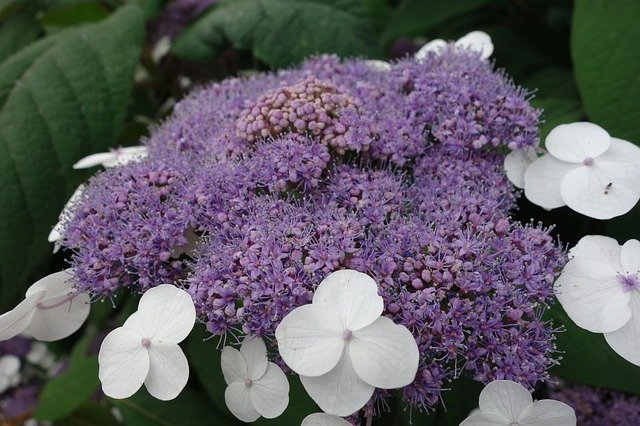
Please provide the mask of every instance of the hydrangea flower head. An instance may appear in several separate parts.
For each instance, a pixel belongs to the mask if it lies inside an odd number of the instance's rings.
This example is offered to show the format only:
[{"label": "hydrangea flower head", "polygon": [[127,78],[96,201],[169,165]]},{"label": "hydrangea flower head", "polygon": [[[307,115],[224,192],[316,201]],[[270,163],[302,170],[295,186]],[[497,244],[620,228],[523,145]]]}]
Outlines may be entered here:
[{"label": "hydrangea flower head", "polygon": [[[97,297],[115,295],[122,289],[145,291],[170,282],[188,291],[200,320],[213,335],[247,335],[265,341],[269,360],[287,372],[300,370],[309,390],[319,381],[330,382],[337,367],[350,374],[359,399],[352,409],[374,413],[395,395],[385,388],[402,387],[402,397],[411,409],[434,410],[449,382],[464,373],[484,383],[499,379],[514,380],[530,388],[548,378],[547,370],[556,363],[552,325],[542,320],[543,309],[553,298],[553,281],[564,264],[564,254],[547,230],[536,224],[520,224],[509,217],[518,195],[503,172],[503,149],[537,149],[539,112],[528,103],[528,94],[471,49],[450,45],[420,61],[406,57],[384,72],[361,59],[341,60],[334,56],[316,56],[294,68],[243,78],[232,78],[198,89],[176,105],[172,116],[156,129],[146,143],[148,157],[104,170],[90,180],[78,201],[64,213],[58,242],[70,252],[76,287]],[[282,330],[301,312],[321,309],[322,281],[346,269],[369,276],[371,311],[341,327],[333,352],[319,370],[290,354],[293,343]],[[389,382],[362,371],[367,357],[354,355],[359,332],[373,326],[401,330],[415,346],[407,370]],[[145,377],[141,377],[121,396],[140,387]],[[346,404],[340,414],[352,414]],[[351,356],[341,356],[347,346]]]}]

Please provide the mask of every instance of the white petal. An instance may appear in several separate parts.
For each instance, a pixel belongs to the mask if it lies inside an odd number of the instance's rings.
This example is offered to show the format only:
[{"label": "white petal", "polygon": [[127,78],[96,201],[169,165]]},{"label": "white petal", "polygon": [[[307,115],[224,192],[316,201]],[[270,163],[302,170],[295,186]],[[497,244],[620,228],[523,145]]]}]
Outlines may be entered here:
[{"label": "white petal", "polygon": [[102,164],[109,161],[113,161],[116,157],[115,153],[111,152],[100,153],[92,154],[88,156],[83,158],[77,162],[73,165],[73,169],[82,169],[94,167]]},{"label": "white petal", "polygon": [[579,326],[592,332],[598,333],[615,331],[628,322],[631,316],[631,312],[628,306],[630,294],[622,286],[617,277],[616,273],[607,263],[592,259],[578,257],[569,261],[554,286],[557,298],[571,319]]},{"label": "white petal", "polygon": [[594,159],[608,150],[611,145],[611,137],[605,130],[594,124],[586,122],[575,122],[575,123],[559,125],[550,132],[545,141],[545,145],[550,154],[560,160],[575,163],[581,163],[588,158]]},{"label": "white petal", "polygon": [[372,69],[376,71],[385,72],[389,72],[392,68],[391,64],[388,62],[380,60],[365,60],[367,61],[363,61]]},{"label": "white petal", "polygon": [[514,186],[521,189],[524,189],[524,175],[527,168],[530,164],[537,159],[537,155],[533,149],[529,148],[525,149],[521,149],[515,150],[506,155],[504,161],[504,168],[507,176]]},{"label": "white petal", "polygon": [[563,206],[565,203],[561,194],[561,184],[566,174],[578,166],[574,164],[561,161],[548,154],[546,154],[535,161],[527,167],[524,177],[524,188],[526,198],[533,203],[547,209],[551,209]]},{"label": "white petal", "polygon": [[20,358],[14,355],[8,354],[10,355],[4,355],[0,356],[0,375],[9,376],[13,376],[20,372],[19,371],[21,366]]},{"label": "white petal", "polygon": [[622,266],[620,258],[621,252],[621,247],[615,239],[610,237],[597,235],[589,235],[580,239],[578,243],[574,247],[569,250],[569,258],[575,258],[579,257],[607,263],[610,270],[618,272],[622,271]]},{"label": "white petal", "polygon": [[130,162],[137,161],[142,159],[148,156],[148,148],[145,146],[135,146],[131,147],[120,148],[115,151],[116,155],[113,161],[106,161],[103,165],[108,168],[113,167],[124,165]]},{"label": "white petal", "polygon": [[34,315],[26,331],[36,339],[42,341],[53,341],[62,339],[69,336],[79,329],[88,317],[90,310],[90,296],[86,293],[77,293],[71,280],[72,276],[72,270],[65,270],[47,276],[33,284],[27,291],[27,295],[42,291],[46,292],[45,296],[38,304]]},{"label": "white petal", "polygon": [[561,195],[565,204],[577,212],[596,219],[608,219],[625,214],[633,208],[640,198],[640,188],[637,184],[640,179],[640,167],[621,162],[611,162],[597,158],[591,166],[581,166],[569,172],[564,178],[561,185]]},{"label": "white petal", "polygon": [[620,271],[629,274],[635,274],[640,273],[640,241],[633,239],[627,241],[622,247],[620,254],[621,258],[622,270]]},{"label": "white petal", "polygon": [[367,275],[353,270],[341,270],[332,273],[323,280],[315,291],[313,298],[313,304],[329,304],[339,312],[344,327],[352,331],[365,327],[374,321],[382,314],[384,307],[383,299],[378,294],[378,287],[375,281]]},{"label": "white petal", "polygon": [[374,387],[385,389],[390,389],[403,387],[414,381],[419,361],[419,351],[414,338],[410,331],[404,326],[395,324],[388,317],[379,317],[374,323],[353,333],[353,337],[349,345],[349,350],[353,366],[359,377]]},{"label": "white petal", "polygon": [[223,349],[221,356],[221,367],[226,383],[230,384],[234,382],[240,382],[244,383],[249,377],[245,360],[241,353],[236,349],[226,345]]},{"label": "white petal", "polygon": [[[66,213],[74,204],[78,202],[82,195],[85,189],[85,184],[80,184],[76,189],[70,198],[65,205],[59,216],[59,220],[53,228],[50,233],[48,237],[48,242],[55,242],[62,238],[62,234],[64,230],[62,221],[65,217]],[[54,254],[59,250],[59,245],[54,246]]]},{"label": "white petal", "polygon": [[36,306],[45,295],[45,291],[40,291],[28,296],[12,310],[0,315],[0,341],[11,339],[24,331],[28,326],[34,314],[35,314]]},{"label": "white petal", "polygon": [[414,57],[419,63],[424,60],[429,56],[429,52],[433,52],[437,53],[443,49],[447,47],[448,43],[441,39],[435,39],[423,45],[415,54]]},{"label": "white petal", "polygon": [[225,401],[227,406],[233,415],[242,421],[248,423],[256,421],[260,416],[260,415],[253,406],[250,398],[249,391],[244,382],[233,382],[225,389]]},{"label": "white petal", "polygon": [[275,334],[278,344],[279,352],[283,359],[290,368],[299,374],[309,376],[318,376],[326,373],[336,366],[342,354],[344,346],[343,329],[337,312],[327,305],[310,304],[296,308],[285,317],[278,326]]},{"label": "white petal", "polygon": [[171,343],[158,343],[152,342],[148,350],[149,358],[149,371],[144,383],[150,394],[156,398],[165,401],[171,400],[177,397],[187,384],[189,373],[189,368],[187,359],[182,350],[177,344]]},{"label": "white petal", "polygon": [[492,426],[501,425],[508,426],[512,425],[503,415],[496,413],[485,413],[480,412],[476,413],[473,413],[458,426]]},{"label": "white petal", "polygon": [[288,405],[289,401],[289,383],[284,373],[276,364],[269,362],[267,369],[263,376],[258,380],[253,382],[249,392],[253,407],[264,417],[270,419],[278,417],[284,412]]},{"label": "white petal", "polygon": [[640,290],[633,290],[631,294],[630,302],[631,318],[623,327],[613,332],[604,334],[605,339],[612,349],[626,360],[636,365],[640,366]]},{"label": "white petal", "polygon": [[300,376],[300,380],[310,396],[318,405],[325,412],[339,416],[347,416],[361,409],[369,400],[373,394],[375,388],[360,379],[353,368],[348,351],[349,350],[345,350],[344,354],[334,369],[328,373],[318,377]]},{"label": "white petal", "polygon": [[486,385],[482,391],[479,398],[479,406],[482,412],[487,413],[498,413],[504,415],[510,422],[516,422],[520,414],[528,405],[532,403],[532,397],[529,391],[519,384],[515,382],[506,380],[496,380]]},{"label": "white petal", "polygon": [[300,426],[351,426],[351,423],[347,422],[347,421],[340,417],[325,413],[314,413],[305,417],[302,422]]},{"label": "white petal", "polygon": [[530,405],[522,412],[517,425],[525,426],[527,425],[548,426],[575,426],[577,422],[576,416],[573,408],[562,402],[553,400],[545,399],[536,402]]},{"label": "white petal", "polygon": [[52,243],[57,241],[63,236],[61,235],[62,229],[62,224],[63,223],[59,222],[53,227],[48,236],[48,242]]},{"label": "white petal", "polygon": [[251,380],[257,380],[263,376],[267,370],[267,365],[268,363],[266,346],[261,338],[246,337],[241,346],[240,351],[246,363],[246,370]]},{"label": "white petal", "polygon": [[195,324],[196,313],[192,298],[187,292],[170,284],[163,284],[146,291],[140,299],[138,311],[140,321],[150,340],[157,342],[179,343],[187,337]]},{"label": "white petal", "polygon": [[102,342],[98,356],[99,368],[99,378],[102,384],[103,391],[107,396],[118,399],[128,398],[136,392],[143,384],[149,370],[150,361],[148,351],[141,343],[142,336],[130,329],[120,327],[109,333]]},{"label": "white petal", "polygon": [[494,47],[490,36],[486,33],[482,31],[473,31],[464,36],[456,41],[455,45],[464,48],[480,52],[483,59],[486,59],[490,57],[494,50]]}]

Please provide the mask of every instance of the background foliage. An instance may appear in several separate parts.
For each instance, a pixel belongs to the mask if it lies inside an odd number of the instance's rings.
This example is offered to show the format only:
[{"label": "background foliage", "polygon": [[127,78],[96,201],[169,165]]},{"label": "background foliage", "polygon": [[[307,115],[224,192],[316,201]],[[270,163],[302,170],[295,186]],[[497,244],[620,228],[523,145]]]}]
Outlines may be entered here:
[{"label": "background foliage", "polygon": [[[612,135],[640,144],[640,1],[632,0],[219,0],[177,37],[170,54],[157,63],[153,59],[153,21],[166,5],[164,0],[0,0],[0,236],[0,312],[11,308],[35,279],[64,266],[64,254],[53,256],[46,237],[67,197],[88,175],[70,168],[81,157],[113,146],[134,144],[148,133],[148,124],[161,119],[184,93],[184,76],[195,83],[229,75],[289,66],[316,52],[384,59],[399,55],[433,38],[455,39],[476,28],[488,32],[494,41],[496,66],[506,69],[517,83],[532,90],[532,104],[545,110],[542,138],[557,124],[587,119],[608,129]],[[57,352],[70,354],[70,368],[46,385],[35,416],[63,425],[116,424],[109,407],[117,406],[127,424],[212,424],[237,424],[225,407],[216,343],[201,344],[206,332],[198,329],[185,344],[193,375],[188,389],[175,402],[160,403],[143,392],[124,402],[92,399],[98,388],[96,356],[88,348],[102,328],[117,325],[106,320],[115,314],[109,302],[94,305],[91,320],[80,335],[54,346]],[[557,344],[563,361],[553,373],[569,380],[619,389],[640,395],[640,370],[614,354],[601,337],[576,328],[558,305],[549,311],[549,318],[566,331],[558,334]],[[588,219],[565,208],[546,213],[522,200],[517,215],[522,221],[537,220],[553,225],[562,242],[571,246],[584,234],[607,234],[621,241],[640,237],[640,206],[624,217],[605,222]],[[414,424],[457,424],[477,403],[478,385],[461,382],[444,398],[447,409],[429,416],[398,409],[381,420],[386,424],[400,424],[412,419]],[[292,383],[292,401],[285,422],[294,424],[315,408],[295,379]],[[134,295],[118,299],[116,314],[121,321],[135,304]]]}]

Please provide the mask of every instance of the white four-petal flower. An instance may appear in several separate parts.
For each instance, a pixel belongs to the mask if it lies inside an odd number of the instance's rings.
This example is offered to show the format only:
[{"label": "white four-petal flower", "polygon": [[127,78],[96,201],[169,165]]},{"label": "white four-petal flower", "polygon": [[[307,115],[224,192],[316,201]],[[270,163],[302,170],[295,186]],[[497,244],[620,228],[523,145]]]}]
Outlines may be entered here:
[{"label": "white four-petal flower", "polygon": [[524,189],[524,176],[527,168],[537,159],[537,155],[535,149],[529,147],[522,149],[516,149],[505,156],[504,163],[504,167],[507,177],[513,185],[520,189]]},{"label": "white four-petal flower", "polygon": [[239,419],[245,422],[253,422],[262,416],[269,419],[275,418],[281,415],[289,404],[289,383],[283,371],[275,364],[268,361],[266,347],[262,339],[247,337],[243,342],[239,351],[229,346],[224,347],[221,357],[221,365],[224,378],[228,386],[225,392],[225,401],[230,411]]},{"label": "white four-petal flower", "polygon": [[54,341],[67,337],[79,329],[86,319],[90,310],[90,296],[86,293],[78,293],[71,281],[73,271],[70,269],[52,274],[36,282],[27,290],[25,299],[12,310],[0,316],[0,340],[7,340],[23,332],[33,336],[36,340],[47,341]]},{"label": "white four-petal flower", "polygon": [[340,417],[325,413],[314,413],[305,417],[302,422],[300,426],[351,426],[351,424],[341,417]]},{"label": "white four-petal flower", "polygon": [[515,382],[506,380],[497,380],[486,385],[479,396],[479,411],[475,411],[459,425],[462,426],[488,426],[493,425],[516,426],[520,425],[575,426],[577,422],[574,410],[566,404],[558,401],[547,399],[534,402],[529,391],[521,385]]},{"label": "white four-petal flower", "polygon": [[58,221],[51,231],[48,237],[48,241],[54,243],[53,253],[57,253],[61,246],[59,241],[62,237],[62,234],[64,230],[64,219],[67,213],[80,199],[85,188],[84,184],[80,184],[77,188],[72,195],[65,205],[58,218]]},{"label": "white four-petal flower", "polygon": [[[484,59],[489,58],[494,51],[494,47],[490,36],[484,32],[480,31],[473,31],[462,37],[453,44],[458,47],[475,51],[480,52],[480,56]],[[430,52],[435,52],[437,53],[448,45],[448,43],[441,39],[434,39],[421,47],[415,55],[415,59],[419,61],[425,60]]]},{"label": "white four-petal flower", "polygon": [[613,350],[629,361],[640,366],[640,242],[636,240],[629,240],[621,247],[614,238],[602,236],[586,236],[581,239],[575,247],[570,250],[571,259],[565,266],[555,285],[557,298],[571,319],[579,326],[592,332],[604,334],[606,340]]},{"label": "white four-petal flower", "polygon": [[299,374],[303,385],[309,394],[324,412],[340,416],[350,415],[362,408],[371,397],[375,388],[390,389],[403,387],[413,382],[418,367],[419,351],[411,332],[406,328],[381,315],[383,311],[383,300],[378,294],[378,288],[374,280],[365,274],[350,270],[341,270],[331,274],[319,285],[314,294],[312,303],[296,308],[283,319],[275,331],[281,356],[290,368]]},{"label": "white four-petal flower", "polygon": [[6,390],[19,384],[21,377],[20,371],[21,363],[19,358],[14,355],[6,355],[0,356],[0,395]]},{"label": "white four-petal flower", "polygon": [[188,362],[178,343],[185,339],[195,325],[196,311],[190,295],[185,291],[169,284],[164,284],[146,291],[140,299],[138,310],[128,318],[122,326],[109,333],[103,341],[98,355],[99,367],[99,377],[104,393],[108,396],[119,399],[126,398],[132,395],[144,384],[151,395],[161,400],[171,400],[178,396],[187,383],[189,372]]},{"label": "white four-petal flower", "polygon": [[80,160],[73,165],[73,169],[82,169],[94,167],[100,165],[106,168],[110,168],[126,164],[132,161],[136,161],[145,158],[148,154],[148,148],[145,146],[134,146],[130,147],[122,147],[114,149],[108,152],[92,154]]},{"label": "white four-petal flower", "polygon": [[532,202],[546,209],[552,209],[566,205],[579,213],[598,219],[607,219],[627,213],[640,200],[640,149],[631,143],[620,139],[613,138],[603,129],[593,123],[577,122],[558,126],[551,131],[546,139],[547,154],[533,162],[526,170],[524,177],[525,196]]}]

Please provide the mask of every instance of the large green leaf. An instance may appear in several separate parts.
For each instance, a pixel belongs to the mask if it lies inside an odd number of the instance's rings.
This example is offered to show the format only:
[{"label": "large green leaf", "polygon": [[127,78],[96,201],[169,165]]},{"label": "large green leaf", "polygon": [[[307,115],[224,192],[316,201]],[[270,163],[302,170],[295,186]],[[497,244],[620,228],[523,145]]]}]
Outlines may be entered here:
[{"label": "large green leaf", "polygon": [[553,320],[555,326],[563,326],[565,330],[557,334],[557,347],[561,354],[561,364],[552,369],[552,374],[565,379],[590,385],[615,389],[640,395],[640,368],[628,362],[614,352],[607,344],[602,334],[595,334],[580,328],[575,325],[560,306],[556,305],[547,311],[547,317]]},{"label": "large green leaf", "polygon": [[[228,419],[234,419],[233,415],[228,411],[224,398],[225,390],[227,386],[221,370],[221,347],[219,338],[209,338],[208,332],[199,325],[189,338],[187,345],[187,349],[190,362],[198,379],[219,411],[226,414]],[[269,420],[262,418],[255,424],[299,424],[309,414],[319,411],[316,405],[306,392],[297,376],[288,376],[290,387],[289,397],[290,401],[288,407],[282,415],[275,419]]]},{"label": "large green leaf", "polygon": [[214,425],[221,426],[237,424],[223,416],[212,406],[206,396],[201,393],[188,389],[184,390],[176,399],[169,401],[160,401],[149,395],[145,388],[130,398],[121,400],[110,400],[114,406],[120,409],[126,425],[147,426],[171,426],[175,425],[206,426]]},{"label": "large green leaf", "polygon": [[23,47],[37,39],[40,32],[40,28],[37,21],[31,15],[24,13],[16,13],[0,24],[0,64],[8,57]]},{"label": "large green leaf", "polygon": [[115,419],[107,406],[94,403],[86,403],[66,417],[55,422],[55,426],[119,426],[119,422]]},{"label": "large green leaf", "polygon": [[143,14],[137,6],[129,5],[121,8],[106,20],[44,38],[11,56],[0,65],[0,200],[0,281],[2,293],[0,310],[6,310],[23,290],[35,267],[45,259],[51,249],[46,238],[68,196],[79,182],[82,175],[72,171],[73,162],[90,153],[104,150],[111,146],[120,134],[144,34]]},{"label": "large green leaf", "polygon": [[205,61],[213,59],[229,41],[237,48],[252,51],[255,57],[272,66],[277,67],[287,66],[315,53],[335,53],[342,56],[362,55],[371,57],[380,55],[371,29],[372,25],[360,0],[227,0],[221,2],[206,13],[190,27],[177,39],[172,51],[181,58],[196,61]]},{"label": "large green leaf", "polygon": [[472,11],[493,2],[495,0],[403,0],[397,8],[389,21],[385,30],[382,35],[382,40],[384,44],[388,44],[400,36],[413,36],[423,34],[434,30],[437,26],[450,19],[464,13]]},{"label": "large green leaf", "polygon": [[613,2],[606,0],[577,0],[574,7],[572,37],[572,52],[576,79],[589,119],[605,128],[614,136],[640,143],[640,66],[640,55],[638,51],[640,44],[640,2],[636,0],[620,0]]}]

